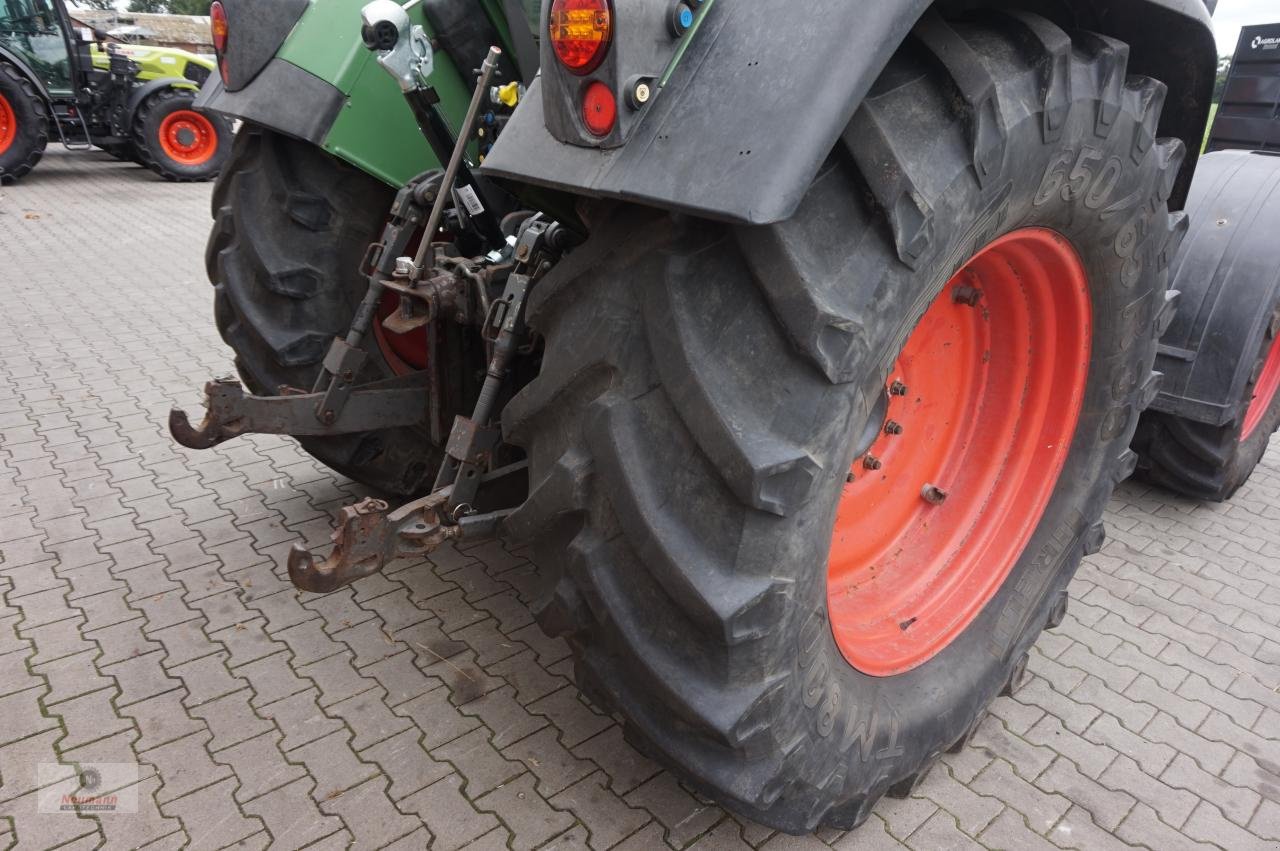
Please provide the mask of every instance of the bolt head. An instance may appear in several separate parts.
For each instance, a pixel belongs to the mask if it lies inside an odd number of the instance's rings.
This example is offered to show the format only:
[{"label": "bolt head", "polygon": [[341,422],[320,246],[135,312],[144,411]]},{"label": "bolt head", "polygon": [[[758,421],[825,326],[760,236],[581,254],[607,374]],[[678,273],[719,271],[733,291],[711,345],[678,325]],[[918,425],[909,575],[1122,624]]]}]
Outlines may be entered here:
[{"label": "bolt head", "polygon": [[932,484],[927,483],[922,487],[921,494],[922,498],[927,502],[933,505],[940,505],[944,503],[948,496],[947,492]]},{"label": "bolt head", "polygon": [[332,425],[336,420],[336,413],[332,410],[327,410],[323,412],[322,421],[325,425]]},{"label": "bolt head", "polygon": [[882,467],[882,463],[877,457],[870,455],[866,455],[863,460],[863,465],[866,469],[874,471],[878,470]]},{"label": "bolt head", "polygon": [[855,480],[855,476],[853,472],[849,472],[846,477],[846,483],[853,483]]},{"label": "bolt head", "polygon": [[899,435],[903,433],[903,426],[895,421],[890,420],[885,425],[884,432],[889,435]]},{"label": "bolt head", "polygon": [[896,396],[904,396],[907,394],[908,390],[907,386],[900,380],[894,380],[890,386],[890,394]]},{"label": "bolt head", "polygon": [[633,97],[636,103],[640,104],[644,104],[648,102],[652,94],[651,88],[647,82],[639,82],[635,87],[633,91]]}]

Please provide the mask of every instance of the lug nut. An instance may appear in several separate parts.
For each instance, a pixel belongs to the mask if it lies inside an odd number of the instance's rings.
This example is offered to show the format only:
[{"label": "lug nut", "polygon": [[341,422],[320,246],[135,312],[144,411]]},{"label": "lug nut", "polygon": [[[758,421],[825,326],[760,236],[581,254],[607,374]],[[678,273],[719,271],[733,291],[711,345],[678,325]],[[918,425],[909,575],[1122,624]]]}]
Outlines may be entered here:
[{"label": "lug nut", "polygon": [[890,386],[890,394],[896,396],[904,396],[907,394],[908,390],[907,386],[900,380],[894,380]]},{"label": "lug nut", "polygon": [[940,505],[944,503],[948,496],[947,492],[932,484],[926,483],[921,491],[921,495],[924,500],[933,505]]},{"label": "lug nut", "polygon": [[855,476],[852,472],[848,472],[846,479],[846,483],[853,483],[855,480]]},{"label": "lug nut", "polygon": [[979,302],[981,298],[981,291],[971,286],[964,285],[955,288],[952,295],[954,303],[969,306],[976,306]]},{"label": "lug nut", "polygon": [[874,471],[880,469],[882,465],[881,461],[873,455],[866,455],[863,460],[863,465],[866,469]]},{"label": "lug nut", "polygon": [[884,427],[884,432],[889,435],[899,435],[903,433],[903,426],[895,421],[889,420]]}]

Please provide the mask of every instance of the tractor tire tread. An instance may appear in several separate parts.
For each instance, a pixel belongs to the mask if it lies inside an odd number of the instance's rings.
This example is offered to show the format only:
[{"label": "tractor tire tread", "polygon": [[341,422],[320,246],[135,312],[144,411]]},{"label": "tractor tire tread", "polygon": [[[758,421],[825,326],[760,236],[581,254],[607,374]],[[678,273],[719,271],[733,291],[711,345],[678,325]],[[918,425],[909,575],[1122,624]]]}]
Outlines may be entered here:
[{"label": "tractor tire tread", "polygon": [[[874,97],[866,99],[793,219],[761,228],[736,228],[603,201],[592,210],[593,238],[554,269],[531,295],[528,321],[546,340],[542,372],[503,411],[505,437],[530,450],[530,496],[507,525],[514,537],[530,541],[545,584],[533,610],[545,630],[570,641],[580,687],[605,709],[624,714],[628,739],[743,815],[797,834],[823,824],[846,829],[862,824],[882,795],[918,784],[938,751],[969,741],[987,704],[936,734],[941,741],[868,786],[857,786],[831,742],[808,734],[802,712],[777,714],[790,683],[798,579],[789,565],[806,557],[805,543],[769,562],[750,551],[760,529],[802,522],[818,488],[845,479],[849,460],[833,455],[837,431],[870,406],[851,385],[882,352],[873,330],[892,321],[889,275],[907,276],[934,247],[931,182]],[[952,131],[967,141],[955,174],[982,185],[999,176],[984,169],[991,149],[1003,150],[1016,109],[1004,103],[1006,90],[1037,105],[1031,130],[1043,141],[1059,138],[1074,111],[1088,108],[1088,131],[1112,135],[1126,112],[1136,137],[1120,146],[1125,156],[1148,149],[1165,88],[1155,81],[1124,77],[1128,48],[1101,37],[1086,37],[1087,50],[1072,50],[1072,39],[1042,18],[1006,18],[980,35],[1023,59],[1016,77],[966,44],[974,33],[937,22],[920,36],[938,103],[964,106],[942,111],[948,126],[913,129],[924,137]],[[1156,303],[1163,304],[1163,279],[1151,266],[1150,297],[1134,304],[1133,332],[1120,355],[1134,366],[1117,385],[1102,468],[1083,502],[1082,539],[1075,540],[1044,599],[1010,640],[1009,666],[989,692],[1014,687],[1015,663],[1037,639],[1084,550],[1102,546],[1102,512],[1116,484],[1137,463],[1128,441],[1154,384]],[[1161,157],[1140,157],[1144,186],[1160,186],[1180,167],[1180,144],[1160,139]],[[833,252],[801,252],[796,245],[828,246],[835,241],[847,246],[837,265]],[[1153,200],[1137,212],[1161,228],[1165,209]],[[1097,91],[1072,92],[1072,80],[1094,78]],[[868,282],[862,287],[833,287],[832,279]]]},{"label": "tractor tire tread", "polygon": [[183,183],[188,182],[202,182],[215,179],[227,162],[233,134],[230,123],[220,115],[207,113],[206,117],[213,125],[218,137],[218,147],[207,167],[194,171],[185,171],[174,167],[163,153],[156,150],[153,130],[150,126],[152,114],[177,99],[195,102],[195,93],[187,90],[172,88],[162,88],[147,96],[135,111],[132,124],[133,148],[137,163],[149,169],[167,181]]},{"label": "tractor tire tread", "polygon": [[[0,81],[6,81],[10,96],[17,95],[25,102],[30,114],[35,120],[34,132],[24,132],[23,127],[19,127],[19,137],[14,139],[8,152],[17,152],[16,164],[0,167],[0,185],[8,185],[27,175],[42,160],[49,138],[49,117],[46,105],[38,90],[16,66],[0,59]],[[22,135],[26,136],[27,147],[25,152],[15,146],[23,143]]]},{"label": "tractor tire tread", "polygon": [[[212,196],[214,223],[205,252],[206,269],[214,288],[215,322],[225,342],[235,351],[237,370],[251,393],[273,395],[286,386],[310,390],[332,338],[345,332],[367,282],[355,272],[368,244],[375,239],[393,195],[391,188],[311,145],[253,125],[245,125],[236,136],[229,161],[216,182]],[[440,458],[421,428],[401,427],[357,434],[299,439],[304,449],[329,467],[380,492],[401,497],[418,493],[431,482]],[[373,345],[361,379],[375,380],[395,374]]]}]

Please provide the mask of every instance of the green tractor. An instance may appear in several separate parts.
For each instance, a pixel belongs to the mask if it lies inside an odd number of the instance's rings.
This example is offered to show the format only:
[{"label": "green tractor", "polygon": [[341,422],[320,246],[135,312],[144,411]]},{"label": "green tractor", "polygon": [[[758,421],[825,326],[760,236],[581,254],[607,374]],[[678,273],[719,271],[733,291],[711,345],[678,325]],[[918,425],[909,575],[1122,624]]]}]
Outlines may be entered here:
[{"label": "green tractor", "polygon": [[204,112],[192,106],[197,91],[214,70],[214,63],[182,50],[108,43],[106,33],[73,26],[63,0],[0,0],[0,182],[11,183],[34,169],[52,137],[74,150],[100,148],[120,159],[138,162],[169,181],[200,181],[215,178],[228,157],[232,138],[231,122],[219,115]]},{"label": "green tractor", "polygon": [[[319,459],[378,493],[342,510],[329,553],[293,548],[287,572],[300,589],[323,593],[446,543],[499,534],[529,545],[540,585],[530,603],[543,629],[570,642],[581,689],[624,720],[630,741],[735,812],[790,833],[862,824],[881,796],[908,796],[944,753],[964,747],[995,698],[1019,689],[1037,636],[1062,624],[1075,568],[1104,544],[1103,512],[1114,487],[1129,475],[1192,462],[1159,448],[1196,417],[1208,417],[1224,451],[1191,460],[1232,468],[1202,495],[1222,499],[1252,468],[1280,420],[1280,254],[1260,191],[1280,197],[1280,157],[1215,160],[1192,187],[1217,64],[1209,8],[1198,0],[905,0],[895,3],[546,0],[541,9],[499,0],[283,0],[214,2],[221,76],[202,92],[202,104],[245,122],[214,193],[215,224],[206,254],[218,326],[243,379],[210,381],[201,423],[173,410],[169,427],[180,444],[200,449],[251,431],[294,435]],[[1141,413],[1156,402],[1162,422],[1131,449]],[[1156,356],[1195,372],[1162,389]],[[1245,256],[1256,275],[1231,279]]]}]

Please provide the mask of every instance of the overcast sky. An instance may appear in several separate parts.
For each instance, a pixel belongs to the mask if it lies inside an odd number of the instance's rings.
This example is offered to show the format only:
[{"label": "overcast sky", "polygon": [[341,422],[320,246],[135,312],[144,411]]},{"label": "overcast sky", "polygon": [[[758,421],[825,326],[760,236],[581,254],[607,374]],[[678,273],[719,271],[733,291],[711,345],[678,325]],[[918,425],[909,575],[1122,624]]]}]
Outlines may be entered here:
[{"label": "overcast sky", "polygon": [[1219,0],[1214,20],[1219,55],[1229,56],[1234,53],[1238,39],[1240,28],[1245,25],[1267,23],[1280,23],[1280,0]]}]

